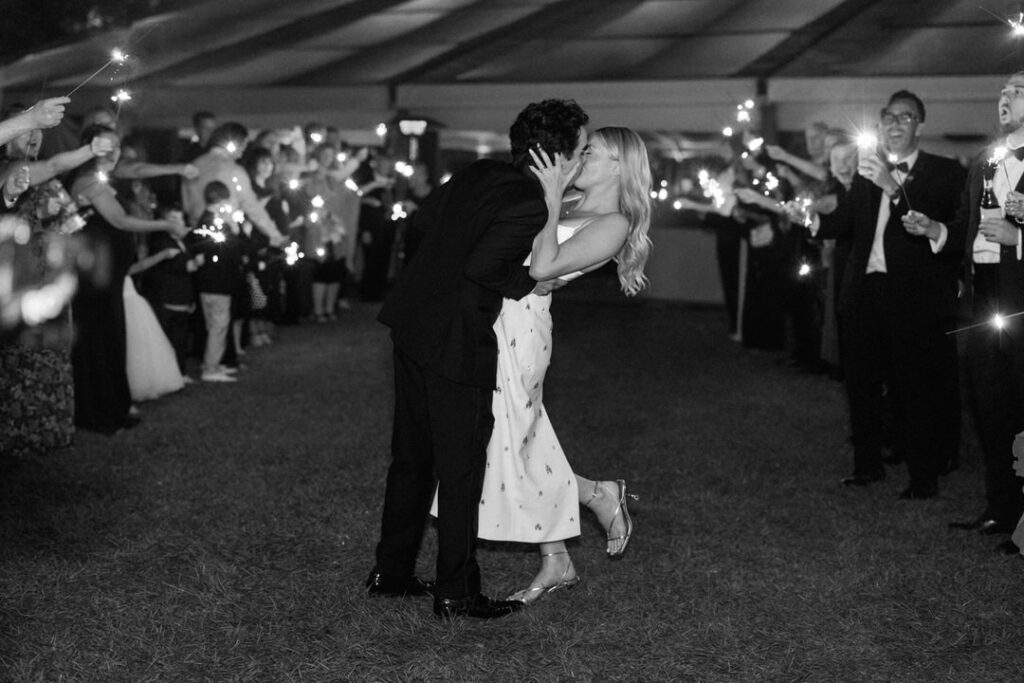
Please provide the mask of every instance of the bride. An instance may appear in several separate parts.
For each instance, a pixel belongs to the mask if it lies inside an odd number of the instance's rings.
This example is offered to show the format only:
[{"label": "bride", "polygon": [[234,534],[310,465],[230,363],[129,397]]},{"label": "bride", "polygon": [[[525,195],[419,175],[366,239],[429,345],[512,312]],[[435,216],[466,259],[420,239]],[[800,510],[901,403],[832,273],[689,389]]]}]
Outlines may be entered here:
[{"label": "bride", "polygon": [[[576,475],[568,464],[542,403],[543,381],[551,356],[550,296],[529,295],[519,300],[505,299],[494,327],[499,346],[497,387],[493,399],[495,427],[487,449],[487,461],[479,514],[479,536],[487,540],[539,543],[542,567],[528,587],[508,597],[528,604],[551,592],[576,585],[580,580],[566,549],[565,539],[580,535],[579,504],[589,506],[607,532],[607,552],[612,558],[623,555],[632,532],[625,481],[592,481]],[[539,281],[557,278],[569,280],[615,260],[622,289],[630,297],[647,285],[643,270],[652,246],[649,239],[651,174],[646,149],[640,137],[631,129],[608,126],[593,132],[583,153],[576,179],[577,164],[567,165],[560,154],[551,159],[545,151],[530,152],[535,164],[531,169],[542,183],[549,214],[547,223],[535,239],[528,263],[531,277]],[[563,203],[563,192],[573,184],[582,194]]]}]

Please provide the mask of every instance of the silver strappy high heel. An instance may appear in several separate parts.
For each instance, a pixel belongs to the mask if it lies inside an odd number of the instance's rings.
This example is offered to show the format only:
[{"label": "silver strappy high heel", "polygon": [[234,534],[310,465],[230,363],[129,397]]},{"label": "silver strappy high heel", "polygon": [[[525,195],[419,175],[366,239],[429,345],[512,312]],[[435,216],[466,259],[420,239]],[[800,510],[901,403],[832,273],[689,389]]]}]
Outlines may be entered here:
[{"label": "silver strappy high heel", "polygon": [[[640,499],[637,495],[627,494],[626,483],[622,480],[616,480],[619,490],[618,502],[606,533],[609,545],[617,540],[622,542],[615,552],[607,551],[610,558],[617,558],[623,556],[633,531],[633,524],[628,509],[627,501],[630,497],[635,501]],[[621,513],[625,526],[625,534],[613,537],[612,532],[616,519]],[[591,503],[600,493],[601,482],[597,481],[593,492],[585,505],[592,508]]]},{"label": "silver strappy high heel", "polygon": [[[508,596],[507,600],[521,602],[526,605],[530,604],[549,594],[561,589],[571,589],[581,582],[580,576],[576,575],[569,578],[569,572],[576,573],[571,558],[559,581],[553,585],[547,586],[532,586],[526,589],[521,590]],[[557,555],[567,555],[568,551],[558,551],[560,552],[542,554],[541,557],[551,557]]]}]

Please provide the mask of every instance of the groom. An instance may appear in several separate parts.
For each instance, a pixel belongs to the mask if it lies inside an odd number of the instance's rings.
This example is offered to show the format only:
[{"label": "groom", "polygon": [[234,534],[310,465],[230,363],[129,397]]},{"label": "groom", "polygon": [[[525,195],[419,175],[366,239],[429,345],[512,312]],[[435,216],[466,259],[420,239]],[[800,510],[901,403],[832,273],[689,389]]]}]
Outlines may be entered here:
[{"label": "groom", "polygon": [[[434,594],[434,613],[444,619],[459,616],[490,618],[509,615],[521,607],[522,603],[491,600],[481,593],[480,570],[476,560],[477,521],[487,448],[493,425],[491,408],[497,370],[497,343],[493,329],[503,297],[519,299],[533,291],[545,294],[557,285],[533,281],[522,263],[531,251],[533,239],[548,218],[541,187],[529,170],[529,150],[540,148],[576,160],[585,144],[588,115],[573,101],[547,100],[526,106],[510,128],[512,163],[486,159],[474,162],[432,193],[417,212],[414,228],[424,233],[421,247],[384,304],[378,319],[390,327],[394,346],[395,408],[391,448],[392,459],[387,478],[380,540],[376,550],[376,566],[366,582],[370,595],[397,596]],[[425,583],[414,576],[416,559],[436,484],[438,499],[436,584]]]}]

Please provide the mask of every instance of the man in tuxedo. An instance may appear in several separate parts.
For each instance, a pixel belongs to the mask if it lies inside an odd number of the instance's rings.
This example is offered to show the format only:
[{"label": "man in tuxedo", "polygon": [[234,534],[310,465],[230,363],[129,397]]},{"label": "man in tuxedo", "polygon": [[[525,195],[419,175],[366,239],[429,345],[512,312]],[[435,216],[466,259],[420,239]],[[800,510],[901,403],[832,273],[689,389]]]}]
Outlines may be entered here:
[{"label": "man in tuxedo", "polygon": [[[1022,480],[1014,473],[1012,448],[1015,435],[1024,431],[1024,319],[1009,316],[1024,311],[1024,264],[1022,260],[1021,219],[1024,214],[1024,84],[1024,70],[1009,77],[998,98],[999,124],[1006,138],[998,142],[1010,151],[1000,160],[990,148],[982,152],[970,171],[956,219],[944,225],[936,216],[912,214],[905,218],[908,231],[934,235],[945,251],[964,252],[965,297],[972,315],[972,326],[964,330],[970,397],[985,461],[986,510],[976,519],[949,525],[986,534],[1011,533],[1024,510]],[[1007,217],[982,217],[980,207],[984,178],[991,179],[996,197]]]},{"label": "man in tuxedo", "polygon": [[956,312],[958,255],[953,244],[940,251],[937,241],[905,229],[900,218],[912,209],[946,222],[955,216],[965,173],[957,161],[923,152],[917,147],[925,117],[924,103],[914,94],[903,90],[893,94],[880,116],[881,141],[885,154],[862,149],[856,179],[834,213],[820,217],[822,238],[847,236],[852,239],[851,257],[845,272],[841,300],[845,326],[846,379],[854,452],[854,474],[842,480],[843,485],[864,486],[885,478],[882,456],[883,394],[888,391],[894,411],[892,438],[895,458],[907,461],[909,485],[899,496],[904,499],[927,499],[936,495],[938,478],[959,455],[960,408],[955,340],[945,333],[951,328]]},{"label": "man in tuxedo", "polygon": [[[460,616],[487,618],[511,615],[521,603],[490,600],[481,593],[480,571],[476,558],[477,523],[487,448],[493,425],[491,408],[497,373],[497,342],[493,329],[503,297],[518,299],[533,291],[545,293],[556,285],[532,281],[523,263],[548,216],[542,190],[529,168],[529,150],[540,148],[575,161],[585,144],[587,116],[574,101],[548,100],[525,107],[510,129],[512,163],[488,159],[476,161],[433,192],[417,211],[414,229],[423,232],[421,245],[384,304],[378,319],[390,327],[394,347],[395,409],[389,470],[375,567],[366,584],[371,595],[434,595],[434,612],[441,618]],[[415,562],[436,484],[438,499],[436,581],[433,586],[414,577]]]}]

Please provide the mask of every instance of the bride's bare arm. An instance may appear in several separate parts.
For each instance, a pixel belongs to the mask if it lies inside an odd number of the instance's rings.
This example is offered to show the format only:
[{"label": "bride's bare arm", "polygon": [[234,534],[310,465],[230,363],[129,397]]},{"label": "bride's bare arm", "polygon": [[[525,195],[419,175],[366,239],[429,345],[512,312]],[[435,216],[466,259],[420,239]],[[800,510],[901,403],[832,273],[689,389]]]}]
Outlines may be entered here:
[{"label": "bride's bare arm", "polygon": [[553,162],[543,150],[539,154],[531,150],[531,155],[536,165],[531,168],[542,184],[548,209],[548,221],[534,240],[531,257],[530,276],[539,281],[548,280],[579,271],[587,270],[605,262],[619,252],[628,234],[628,220],[620,214],[610,214],[598,217],[560,246],[557,239],[557,228],[562,199],[565,189],[575,175],[575,167],[566,168],[561,155],[556,154]]}]

